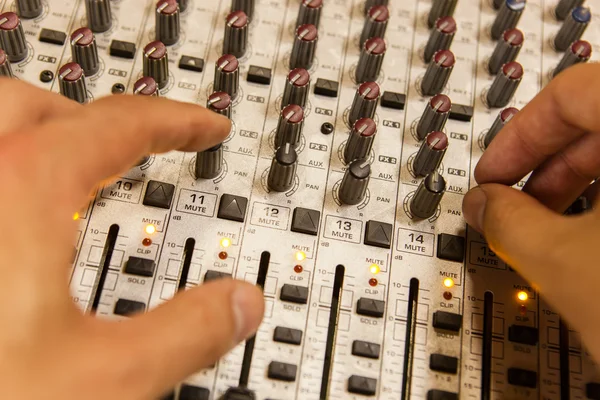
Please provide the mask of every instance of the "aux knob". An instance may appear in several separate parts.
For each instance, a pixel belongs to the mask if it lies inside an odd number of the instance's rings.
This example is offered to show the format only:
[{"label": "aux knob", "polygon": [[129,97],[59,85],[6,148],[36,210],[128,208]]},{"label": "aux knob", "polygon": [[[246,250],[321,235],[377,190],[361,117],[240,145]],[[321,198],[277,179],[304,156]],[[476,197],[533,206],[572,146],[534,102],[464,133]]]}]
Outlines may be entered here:
[{"label": "aux knob", "polygon": [[159,88],[157,83],[152,77],[148,76],[144,76],[135,82],[133,87],[133,91],[134,95],[147,96],[159,96]]},{"label": "aux knob", "polygon": [[498,115],[490,128],[486,134],[484,138],[484,147],[487,149],[492,141],[497,135],[504,126],[517,114],[519,110],[513,107],[509,107],[501,111]]},{"label": "aux knob", "polygon": [[375,122],[370,118],[362,118],[355,123],[345,146],[343,156],[345,163],[348,164],[357,159],[367,159],[371,151],[377,131]]},{"label": "aux knob", "polygon": [[246,54],[248,42],[248,17],[244,11],[234,11],[228,15],[226,19],[224,40],[223,43],[223,54],[230,54],[238,58],[242,58]]},{"label": "aux knob", "polygon": [[439,18],[436,22],[435,26],[431,33],[424,50],[424,58],[427,63],[429,63],[436,52],[440,50],[449,50],[457,29],[456,22],[453,17],[449,16]]},{"label": "aux knob", "polygon": [[364,13],[367,14],[371,8],[378,6],[388,6],[389,0],[366,0],[364,9]]},{"label": "aux knob", "polygon": [[231,12],[239,11],[243,11],[247,17],[249,21],[253,20],[255,8],[255,0],[232,0]]},{"label": "aux knob", "polygon": [[367,40],[362,48],[355,74],[356,81],[360,83],[372,81],[376,81],[379,75],[386,52],[386,45],[384,40],[378,36]]},{"label": "aux knob", "polygon": [[421,91],[424,96],[432,96],[441,92],[442,92],[448,81],[451,73],[455,64],[455,55],[449,50],[440,50],[435,53],[432,60],[427,69],[421,83]]},{"label": "aux knob", "polygon": [[411,201],[409,208],[413,218],[423,219],[427,219],[435,215],[437,209],[446,190],[446,182],[442,175],[440,175],[438,171],[435,170],[425,177],[417,189]]},{"label": "aux knob", "polygon": [[522,79],[524,71],[522,65],[513,61],[506,64],[502,67],[501,72],[497,75],[490,88],[487,94],[487,102],[490,107],[505,107],[513,96],[517,89]]},{"label": "aux knob", "polygon": [[449,97],[442,94],[438,94],[429,100],[426,105],[423,113],[417,125],[416,132],[418,139],[421,140],[425,139],[430,132],[437,131],[441,131],[444,127],[448,119],[450,112],[452,103]]},{"label": "aux knob", "polygon": [[585,7],[578,7],[573,9],[564,22],[557,34],[554,41],[555,48],[560,51],[565,51],[574,42],[580,39],[589,24],[591,17],[590,9]]},{"label": "aux knob", "polygon": [[110,0],[85,0],[86,13],[88,26],[93,32],[100,33],[108,31],[112,25],[112,16]]},{"label": "aux knob", "polygon": [[195,174],[197,179],[214,179],[221,174],[223,162],[223,147],[221,143],[211,148],[201,152],[196,153]]},{"label": "aux knob", "polygon": [[269,189],[278,192],[286,192],[293,187],[296,174],[297,164],[297,154],[293,146],[290,143],[286,143],[277,149],[276,153],[272,161],[267,180],[267,182]]},{"label": "aux knob", "polygon": [[424,140],[413,161],[413,169],[415,176],[426,176],[438,169],[446,152],[448,145],[448,139],[445,133],[440,131],[435,131],[428,134],[425,141]]},{"label": "aux knob", "polygon": [[457,0],[433,0],[433,1],[428,17],[427,23],[429,28],[433,28],[436,22],[439,18],[449,16],[453,16],[457,4]]},{"label": "aux knob", "polygon": [[369,10],[364,24],[359,43],[362,50],[366,41],[371,38],[376,37],[384,38],[390,17],[388,6],[383,5],[371,7]]},{"label": "aux knob", "polygon": [[303,108],[305,107],[307,101],[310,82],[310,74],[306,69],[300,68],[296,68],[288,74],[282,99],[281,106],[283,108],[291,104],[296,104]]},{"label": "aux knob", "polygon": [[14,76],[13,75],[10,63],[7,56],[5,52],[0,47],[0,77],[6,77],[11,78]]},{"label": "aux knob", "polygon": [[180,37],[180,13],[178,4],[176,0],[161,0],[156,4],[155,23],[155,40],[159,41],[168,46],[177,43]]},{"label": "aux knob", "polygon": [[501,39],[498,42],[490,58],[488,65],[489,72],[494,75],[498,73],[503,65],[516,59],[522,47],[524,39],[523,33],[518,29],[510,29],[503,32]]},{"label": "aux knob", "polygon": [[152,77],[156,82],[161,90],[166,87],[169,81],[169,70],[167,50],[166,46],[161,41],[154,41],[145,46],[143,53],[143,75]]},{"label": "aux knob", "polygon": [[318,31],[316,26],[311,24],[300,25],[297,29],[290,59],[290,69],[301,68],[308,70],[312,67],[314,60],[318,38]]},{"label": "aux knob", "polygon": [[215,65],[214,87],[214,91],[220,91],[228,93],[232,99],[236,99],[239,88],[239,63],[237,58],[230,54],[225,54],[218,59]]},{"label": "aux knob", "polygon": [[100,63],[96,41],[92,30],[86,27],[82,27],[73,32],[70,38],[72,57],[73,60],[81,66],[84,72],[85,76],[89,77],[94,75],[100,70]]},{"label": "aux knob", "polygon": [[42,14],[43,10],[43,5],[42,0],[17,0],[16,3],[17,13],[21,18],[30,19],[36,18]]},{"label": "aux knob", "polygon": [[590,43],[583,40],[579,40],[572,43],[568,50],[564,53],[563,57],[553,72],[553,76],[555,76],[562,71],[567,68],[573,65],[580,63],[585,63],[590,59],[592,51],[592,47]]},{"label": "aux knob", "polygon": [[359,159],[351,162],[345,172],[338,190],[338,196],[341,203],[348,205],[356,205],[360,203],[364,200],[366,194],[371,173],[371,167],[367,160],[363,159]]},{"label": "aux knob", "polygon": [[207,101],[207,108],[212,111],[227,117],[227,118],[231,119],[231,97],[227,93],[223,92],[213,92],[209,97]]},{"label": "aux knob", "polygon": [[505,31],[516,27],[522,15],[526,5],[526,0],[505,0],[501,5],[498,13],[491,28],[491,36],[494,40],[498,40]]},{"label": "aux knob", "polygon": [[375,82],[365,82],[359,86],[355,94],[353,102],[349,112],[348,119],[350,126],[353,126],[360,118],[374,118],[380,93],[380,86]]},{"label": "aux knob", "polygon": [[299,144],[301,137],[304,121],[304,112],[300,105],[290,104],[281,111],[275,135],[275,148],[278,148],[288,143],[295,147]]},{"label": "aux knob", "polygon": [[71,62],[60,68],[58,73],[60,93],[64,96],[79,103],[84,104],[88,101],[88,96],[83,69],[77,63]]},{"label": "aux knob", "polygon": [[25,59],[28,54],[28,48],[23,28],[19,17],[14,12],[6,12],[0,15],[0,46],[5,52],[9,61],[13,63],[19,62]]},{"label": "aux knob", "polygon": [[555,9],[555,15],[558,20],[565,20],[572,10],[582,6],[585,0],[559,0],[559,1]]},{"label": "aux knob", "polygon": [[320,23],[321,13],[323,6],[323,0],[302,0],[299,11],[296,23],[296,28],[302,25],[311,24],[318,28]]}]

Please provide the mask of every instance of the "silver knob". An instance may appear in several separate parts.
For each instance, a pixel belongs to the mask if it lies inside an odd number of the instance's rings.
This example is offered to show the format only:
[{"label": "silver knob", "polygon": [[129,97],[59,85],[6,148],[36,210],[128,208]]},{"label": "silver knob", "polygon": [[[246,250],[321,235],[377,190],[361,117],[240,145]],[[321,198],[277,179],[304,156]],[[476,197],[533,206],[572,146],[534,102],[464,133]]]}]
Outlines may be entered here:
[{"label": "silver knob", "polygon": [[11,65],[5,52],[0,47],[0,77],[5,77],[12,78],[13,76]]},{"label": "silver knob", "polygon": [[1,14],[0,15],[0,46],[5,51],[9,61],[13,63],[19,62],[26,58],[28,54],[28,48],[23,28],[19,17],[14,12],[6,12]]},{"label": "silver knob", "polygon": [[225,116],[231,120],[231,97],[227,93],[223,92],[213,92],[209,97],[207,101],[207,108],[217,113]]},{"label": "silver knob", "polygon": [[246,15],[249,21],[253,20],[255,9],[255,0],[232,0],[231,12],[239,11],[243,11]]},{"label": "silver knob", "polygon": [[511,107],[503,110],[499,113],[492,125],[486,134],[484,141],[484,147],[487,149],[492,141],[497,135],[504,126],[517,114],[519,110],[513,107]]},{"label": "silver knob", "polygon": [[226,16],[225,33],[223,44],[223,54],[230,54],[238,58],[242,58],[245,54],[247,50],[248,38],[248,23],[249,21],[247,15],[242,11],[235,11]]},{"label": "silver knob", "polygon": [[428,134],[425,141],[424,140],[413,161],[413,169],[415,176],[426,176],[438,169],[446,152],[448,145],[448,139],[445,133],[440,131],[435,131]]},{"label": "silver knob", "polygon": [[181,28],[180,25],[180,13],[178,4],[176,0],[161,0],[156,4],[155,21],[155,40],[159,41],[168,46],[175,44],[179,40]]},{"label": "silver knob", "polygon": [[147,96],[154,96],[159,97],[159,88],[157,83],[152,77],[148,76],[144,76],[135,82],[133,89],[133,93],[136,95]]},{"label": "silver knob", "polygon": [[84,74],[88,77],[95,75],[99,71],[100,65],[96,41],[92,30],[86,27],[82,27],[73,32],[70,38],[71,48],[73,61],[79,64],[84,69]]},{"label": "silver knob", "polygon": [[376,81],[380,72],[386,52],[386,45],[384,40],[378,36],[367,40],[362,48],[355,74],[356,82],[361,83],[371,81]]},{"label": "silver knob", "polygon": [[184,12],[187,10],[189,2],[189,0],[177,0],[179,7],[180,12]]},{"label": "silver knob", "polygon": [[345,163],[348,164],[357,159],[368,159],[370,153],[373,145],[377,130],[375,122],[370,118],[361,118],[354,125],[344,149],[344,153],[343,155]]},{"label": "silver knob", "polygon": [[591,13],[589,8],[583,7],[578,7],[573,9],[564,22],[557,34],[554,41],[555,48],[559,51],[565,51],[574,41],[579,40],[589,24],[591,19]]},{"label": "silver knob", "polygon": [[522,65],[513,61],[506,64],[502,67],[501,72],[497,75],[490,88],[487,94],[487,102],[490,107],[505,107],[513,96],[517,89],[522,79],[524,71]]},{"label": "silver knob", "polygon": [[312,67],[314,60],[318,38],[318,31],[315,25],[309,24],[302,25],[297,28],[290,60],[290,69],[301,68],[308,70]]},{"label": "silver knob", "polygon": [[580,63],[585,63],[591,58],[592,48],[590,43],[583,40],[579,40],[572,43],[568,50],[564,53],[563,57],[553,72],[553,76],[555,76],[562,71],[567,68],[573,65]]},{"label": "silver knob", "polygon": [[489,61],[488,66],[489,72],[494,75],[498,73],[500,69],[503,65],[516,59],[522,47],[524,40],[524,35],[519,29],[510,29],[503,32],[501,39],[499,40]]},{"label": "silver knob", "polygon": [[300,68],[296,68],[288,74],[282,99],[281,106],[283,108],[291,104],[296,104],[303,108],[305,107],[307,101],[310,84],[310,74],[306,69]]},{"label": "silver knob", "polygon": [[299,144],[304,123],[304,113],[302,108],[298,105],[290,104],[281,111],[275,137],[275,147],[278,148],[288,143],[295,147]]},{"label": "silver knob", "polygon": [[239,62],[236,57],[230,54],[225,54],[218,59],[215,65],[214,88],[215,91],[220,91],[228,93],[232,99],[236,99],[239,88]]},{"label": "silver knob", "polygon": [[156,82],[161,90],[166,87],[169,81],[169,70],[167,48],[161,41],[153,41],[144,47],[143,54],[143,75],[152,77]]},{"label": "silver knob", "polygon": [[21,18],[30,19],[36,18],[42,14],[43,10],[43,5],[42,0],[16,0],[17,13]]},{"label": "silver knob", "polygon": [[318,28],[320,23],[321,13],[323,6],[323,0],[302,0],[299,11],[296,23],[296,28],[302,25],[311,24]]},{"label": "silver knob", "polygon": [[559,1],[555,9],[555,14],[558,20],[565,20],[570,13],[573,9],[583,6],[584,0],[559,0]]},{"label": "silver knob", "polygon": [[88,26],[93,32],[100,33],[108,31],[112,25],[112,16],[110,0],[85,0],[87,22]]},{"label": "silver knob", "polygon": [[449,116],[452,104],[450,99],[447,95],[439,94],[429,100],[426,105],[423,113],[417,125],[416,132],[418,139],[421,140],[425,139],[430,132],[443,130]]},{"label": "silver knob", "polygon": [[195,173],[197,179],[214,179],[221,174],[223,162],[223,147],[221,143],[211,148],[201,152],[198,152],[196,156]]},{"label": "silver knob", "polygon": [[367,17],[364,24],[360,39],[360,48],[362,49],[366,41],[371,38],[376,37],[384,38],[389,20],[390,16],[387,6],[382,5],[380,6],[375,6],[370,8],[367,14]]},{"label": "silver knob", "polygon": [[505,0],[501,5],[498,13],[491,28],[491,37],[495,40],[499,39],[504,31],[515,28],[517,25],[522,15],[526,5],[526,0]]},{"label": "silver knob", "polygon": [[351,162],[346,170],[343,178],[338,190],[339,199],[342,204],[351,205],[356,205],[362,202],[366,194],[371,173],[371,167],[367,160],[359,159]]},{"label": "silver knob", "polygon": [[85,105],[88,100],[88,95],[83,70],[77,63],[71,62],[60,68],[58,76],[60,93],[64,96]]},{"label": "silver knob", "polygon": [[437,20],[442,17],[449,16],[453,16],[458,0],[433,0],[433,2],[429,13],[427,22],[429,28],[433,28]]},{"label": "silver knob", "polygon": [[381,6],[388,6],[389,2],[389,0],[366,0],[365,4],[364,13],[367,14],[372,7]]},{"label": "silver knob", "polygon": [[278,192],[286,192],[293,187],[297,168],[297,154],[293,146],[289,143],[286,143],[277,149],[276,153],[272,161],[270,170],[268,176],[267,182],[269,189]]},{"label": "silver knob", "polygon": [[455,64],[455,58],[453,53],[449,50],[440,50],[435,53],[432,60],[427,69],[421,83],[421,91],[424,96],[432,96],[441,92],[442,92],[448,81],[451,73]]},{"label": "silver knob", "polygon": [[435,214],[437,209],[446,190],[446,183],[444,178],[438,173],[440,172],[433,170],[421,183],[417,189],[410,203],[410,211],[413,217],[414,218],[423,219],[427,219],[431,217]]},{"label": "silver knob", "polygon": [[449,16],[439,18],[436,22],[435,26],[431,33],[424,50],[424,58],[427,63],[429,63],[436,52],[440,50],[448,50],[451,45],[457,29],[456,22],[453,17]]},{"label": "silver knob", "polygon": [[365,82],[359,86],[355,94],[352,105],[349,112],[348,118],[350,126],[353,126],[360,118],[374,118],[380,94],[380,86],[375,82]]}]

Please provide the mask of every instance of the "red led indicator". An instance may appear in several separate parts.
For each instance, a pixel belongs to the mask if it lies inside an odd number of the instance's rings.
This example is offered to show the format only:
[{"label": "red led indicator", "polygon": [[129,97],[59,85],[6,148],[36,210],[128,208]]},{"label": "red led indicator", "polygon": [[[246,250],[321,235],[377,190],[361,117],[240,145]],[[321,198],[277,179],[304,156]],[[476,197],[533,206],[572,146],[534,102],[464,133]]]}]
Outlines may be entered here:
[{"label": "red led indicator", "polygon": [[228,255],[227,252],[226,252],[223,251],[219,253],[218,256],[221,260],[223,260],[227,259]]}]

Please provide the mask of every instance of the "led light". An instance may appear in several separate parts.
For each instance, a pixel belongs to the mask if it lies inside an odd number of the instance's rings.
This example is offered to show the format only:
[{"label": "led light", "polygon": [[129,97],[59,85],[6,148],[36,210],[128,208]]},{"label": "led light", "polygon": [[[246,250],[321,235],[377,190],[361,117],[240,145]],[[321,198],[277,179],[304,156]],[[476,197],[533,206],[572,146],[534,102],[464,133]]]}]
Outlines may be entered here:
[{"label": "led light", "polygon": [[376,264],[371,264],[371,267],[370,265],[369,269],[372,274],[378,274],[380,271],[380,267]]},{"label": "led light", "polygon": [[75,212],[73,216],[73,220],[75,221],[79,219],[80,217],[79,213],[77,212]]},{"label": "led light", "polygon": [[295,257],[297,261],[302,261],[306,258],[306,254],[304,252],[300,251],[298,251],[297,253],[296,251]]},{"label": "led light", "polygon": [[519,291],[517,295],[518,300],[523,302],[527,300],[528,300],[528,293],[524,291]]},{"label": "led light", "polygon": [[150,235],[154,234],[156,231],[156,227],[154,225],[150,224],[148,224],[145,228],[145,232]]},{"label": "led light", "polygon": [[445,278],[447,279],[444,279],[443,284],[446,288],[452,288],[454,286],[454,282],[453,279],[449,278]]},{"label": "led light", "polygon": [[231,240],[228,238],[222,238],[220,242],[221,247],[226,248],[228,248],[231,244]]}]

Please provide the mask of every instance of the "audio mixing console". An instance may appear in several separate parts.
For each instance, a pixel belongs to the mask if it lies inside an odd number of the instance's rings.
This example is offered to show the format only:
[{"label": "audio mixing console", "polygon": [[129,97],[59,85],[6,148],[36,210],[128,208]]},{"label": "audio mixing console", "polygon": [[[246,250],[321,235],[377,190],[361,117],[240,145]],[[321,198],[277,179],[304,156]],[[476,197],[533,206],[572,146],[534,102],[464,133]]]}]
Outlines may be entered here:
[{"label": "audio mixing console", "polygon": [[148,156],[110,185],[98,189],[94,201],[74,216],[80,223],[70,281],[74,303],[101,318],[122,319],[156,306],[182,291],[230,275],[262,286],[267,310],[257,336],[240,345],[211,368],[189,377],[166,398],[176,399],[524,399],[600,399],[600,375],[578,338],[532,287],[491,251],[482,236],[467,228],[461,213],[462,196],[474,185],[473,167],[503,125],[559,72],[600,52],[600,25],[583,0],[319,0],[0,0],[0,74],[24,80],[84,104],[104,96],[127,94],[165,97],[203,105],[233,120],[231,132],[222,144],[197,154],[176,152]]}]

